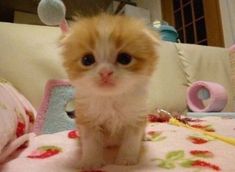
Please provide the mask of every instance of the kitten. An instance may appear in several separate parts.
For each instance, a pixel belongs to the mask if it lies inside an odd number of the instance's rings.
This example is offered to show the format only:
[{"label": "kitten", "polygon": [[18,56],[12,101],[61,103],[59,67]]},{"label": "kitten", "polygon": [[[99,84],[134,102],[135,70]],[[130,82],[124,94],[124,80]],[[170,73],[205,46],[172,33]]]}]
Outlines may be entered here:
[{"label": "kitten", "polygon": [[125,165],[137,164],[140,151],[141,143],[145,125],[145,120],[148,110],[146,101],[148,96],[148,83],[158,58],[156,47],[158,43],[158,38],[139,20],[124,16],[114,16],[106,14],[100,14],[100,15],[92,17],[78,19],[72,26],[70,31],[62,38],[62,43],[64,62],[64,66],[72,83],[76,90],[76,121],[80,134],[82,154],[80,162],[80,167],[84,169],[94,169],[103,166],[105,163],[103,156],[104,147],[111,144],[120,146],[118,154],[115,163]]}]

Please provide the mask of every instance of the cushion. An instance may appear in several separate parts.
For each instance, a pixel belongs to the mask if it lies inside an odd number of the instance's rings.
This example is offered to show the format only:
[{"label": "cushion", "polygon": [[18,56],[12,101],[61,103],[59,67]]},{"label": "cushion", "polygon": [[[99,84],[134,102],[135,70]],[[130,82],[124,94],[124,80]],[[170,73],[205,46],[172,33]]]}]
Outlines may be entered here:
[{"label": "cushion", "polygon": [[231,75],[232,79],[232,83],[234,94],[233,101],[234,99],[234,112],[235,110],[235,51],[234,51],[230,53],[230,61],[231,65],[232,77]]},{"label": "cushion", "polygon": [[156,66],[156,69],[153,75],[152,80],[150,86],[151,93],[149,101],[150,103],[151,108],[161,108],[170,111],[180,111],[182,112],[186,110],[186,100],[185,102],[186,97],[187,81],[179,58],[178,57],[178,52],[176,48],[174,43],[163,41],[162,41],[160,46],[159,49],[159,57],[160,55],[159,61]]},{"label": "cushion", "polygon": [[[31,25],[4,23],[0,22],[0,36],[3,44],[0,44],[0,75],[7,79],[32,103],[34,107],[38,109],[43,96],[44,88],[48,80],[53,79],[63,79],[67,78],[62,66],[60,54],[57,42],[61,32],[58,27],[39,26]],[[193,81],[205,79],[214,81],[220,83],[225,86],[230,95],[232,89],[230,80],[228,75],[231,73],[231,67],[227,67],[228,63],[228,52],[224,49],[192,45],[178,44],[163,41],[159,48],[160,59],[153,76],[151,83],[151,95],[149,101],[152,108],[156,107],[165,109],[169,111],[184,111],[187,109],[186,100],[186,89]],[[207,66],[212,61],[218,65],[213,69],[212,65],[209,66],[211,72],[207,73]],[[225,110],[231,110],[231,96],[228,105]],[[205,61],[205,64],[200,65],[201,61]],[[201,72],[197,72],[199,68]],[[183,58],[187,60],[182,61]]]},{"label": "cushion", "polygon": [[[0,59],[0,74],[14,84],[17,89],[38,109],[43,96],[44,88],[48,80],[53,79],[62,79],[67,78],[62,66],[59,50],[57,45],[57,41],[60,35],[60,31],[58,27],[53,27],[29,25],[20,24],[0,23],[0,35],[1,39],[4,44],[0,44],[0,52],[1,50]],[[186,81],[182,69],[178,66],[179,62],[174,44],[163,42],[160,48],[160,59],[159,64],[153,78],[154,78],[151,87],[151,93],[150,103],[152,107],[160,107],[169,110],[178,110],[183,111],[186,107],[185,100],[181,98],[185,96],[186,87],[185,85]],[[175,93],[175,96],[170,98],[166,95],[171,95]],[[175,72],[168,72],[173,71]],[[160,90],[162,91],[155,91]]]},{"label": "cushion", "polygon": [[60,30],[56,27],[39,26],[31,25],[15,24],[5,23],[0,23],[0,36],[1,40],[0,49],[0,75],[5,78],[9,81],[33,104],[35,108],[38,108],[43,95],[43,90],[46,83],[49,79],[60,79],[66,77],[65,73],[62,67],[58,49],[56,42],[60,35]]}]

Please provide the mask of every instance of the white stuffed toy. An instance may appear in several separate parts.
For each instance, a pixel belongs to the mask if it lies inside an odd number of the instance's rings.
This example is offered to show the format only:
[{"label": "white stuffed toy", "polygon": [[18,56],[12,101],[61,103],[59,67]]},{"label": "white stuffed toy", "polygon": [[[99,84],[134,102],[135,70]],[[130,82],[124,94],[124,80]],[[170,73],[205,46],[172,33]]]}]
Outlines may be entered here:
[{"label": "white stuffed toy", "polygon": [[67,32],[69,28],[66,19],[65,20],[66,9],[62,1],[60,0],[41,0],[38,6],[37,12],[38,10],[38,15],[40,19],[44,24],[52,26],[59,25],[60,27],[62,32]]}]

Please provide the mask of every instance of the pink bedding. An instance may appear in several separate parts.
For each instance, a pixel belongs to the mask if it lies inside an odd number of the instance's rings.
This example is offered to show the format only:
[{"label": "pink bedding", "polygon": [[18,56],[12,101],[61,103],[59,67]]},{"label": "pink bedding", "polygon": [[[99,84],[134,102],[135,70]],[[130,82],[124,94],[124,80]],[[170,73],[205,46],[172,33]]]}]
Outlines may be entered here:
[{"label": "pink bedding", "polygon": [[[143,142],[143,149],[139,164],[134,166],[119,166],[112,164],[113,159],[115,156],[115,150],[110,149],[106,151],[105,156],[109,164],[104,167],[95,171],[97,172],[157,172],[174,171],[181,172],[216,171],[235,172],[235,146],[207,136],[192,130],[185,128],[174,126],[167,123],[163,123],[149,122],[146,131],[145,138]],[[37,136],[31,135],[28,147],[23,149],[19,150],[17,156],[15,153],[14,157],[0,168],[2,172],[79,172],[80,170],[76,169],[76,165],[79,160],[79,144],[77,144],[77,138],[80,135],[73,131],[64,131],[59,133]],[[218,117],[206,117],[190,122],[191,125],[197,128],[203,128],[208,131],[218,133],[227,136],[235,138],[235,119],[222,118]]]}]

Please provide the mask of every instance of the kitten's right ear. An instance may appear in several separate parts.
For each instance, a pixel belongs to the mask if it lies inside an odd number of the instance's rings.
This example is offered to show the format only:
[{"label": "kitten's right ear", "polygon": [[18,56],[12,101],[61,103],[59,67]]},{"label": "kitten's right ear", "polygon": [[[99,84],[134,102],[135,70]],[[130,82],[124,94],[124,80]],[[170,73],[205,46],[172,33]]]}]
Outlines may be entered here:
[{"label": "kitten's right ear", "polygon": [[[65,21],[61,23],[60,27],[62,31],[62,33],[60,37],[59,38],[59,42],[58,40],[59,46],[63,46],[70,35],[71,34],[71,30],[68,26],[67,22]],[[79,14],[76,14],[76,16],[73,16],[73,21],[78,21],[79,19]],[[72,28],[72,25],[76,22],[72,22],[70,23],[71,25]]]}]

